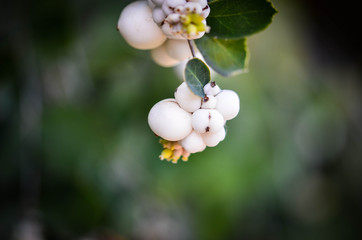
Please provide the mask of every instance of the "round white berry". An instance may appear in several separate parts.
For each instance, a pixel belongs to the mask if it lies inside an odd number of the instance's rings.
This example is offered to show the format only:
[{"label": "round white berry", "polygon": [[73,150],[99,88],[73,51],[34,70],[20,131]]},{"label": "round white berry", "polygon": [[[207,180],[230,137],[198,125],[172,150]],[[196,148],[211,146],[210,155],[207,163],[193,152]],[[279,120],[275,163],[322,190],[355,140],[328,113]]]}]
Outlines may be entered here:
[{"label": "round white berry", "polygon": [[183,28],[181,24],[179,23],[175,24],[172,26],[173,35],[179,35],[181,34],[183,30],[181,29]]},{"label": "round white berry", "polygon": [[165,67],[170,67],[175,66],[181,62],[177,60],[170,57],[167,52],[165,46],[165,44],[164,44],[159,47],[151,50],[150,53],[153,60],[159,65]]},{"label": "round white berry", "polygon": [[159,6],[161,6],[165,0],[150,0],[148,1],[152,1],[154,5]]},{"label": "round white berry", "polygon": [[205,19],[209,16],[210,12],[210,7],[208,5],[204,8],[203,9],[203,10],[201,14],[201,16]]},{"label": "round white berry", "polygon": [[174,11],[176,13],[181,14],[184,10],[184,6],[182,5],[180,5],[176,7]]},{"label": "round white berry", "polygon": [[223,116],[217,111],[213,109],[199,109],[192,114],[192,126],[195,131],[201,134],[204,133],[209,132],[213,133],[219,131],[224,125],[224,121],[225,123]]},{"label": "round white berry", "polygon": [[216,108],[216,104],[217,102],[216,98],[212,95],[207,95],[202,99],[201,108],[204,109],[212,109]]},{"label": "round white berry", "polygon": [[206,95],[210,95],[214,96],[218,94],[221,90],[219,86],[214,82],[211,82],[207,83],[204,87],[204,91]]},{"label": "round white berry", "polygon": [[187,40],[179,40],[169,39],[165,44],[166,48],[166,52],[167,51],[169,56],[180,61],[186,60],[187,59],[192,56],[192,53],[188,44]]},{"label": "round white berry", "polygon": [[165,14],[168,15],[173,13],[174,11],[174,9],[168,5],[167,1],[164,1],[163,5],[162,3],[162,8]]},{"label": "round white berry", "polygon": [[173,14],[169,14],[166,18],[165,21],[169,22],[171,24],[175,24],[179,23],[180,19],[180,14],[178,13],[171,13]]},{"label": "round white berry", "polygon": [[186,83],[187,82],[183,82],[176,90],[174,95],[177,102],[183,109],[189,112],[193,112],[195,111],[201,107],[201,97],[194,94],[189,88]]},{"label": "round white berry", "polygon": [[122,12],[118,21],[117,28],[128,44],[135,48],[140,49],[152,49],[157,47],[161,45],[166,40],[166,36],[164,35],[162,31],[153,20],[151,8],[148,6],[146,1],[136,1],[126,6]]},{"label": "round white berry", "polygon": [[200,5],[202,10],[201,15],[203,18],[207,18],[210,12],[210,8],[209,8],[207,0],[189,0],[189,2],[194,2],[199,4]]},{"label": "round white berry", "polygon": [[218,94],[216,96],[217,102],[216,106],[216,110],[217,110],[221,113],[225,120],[229,120],[232,119],[237,116],[238,113],[240,109],[240,103],[238,95],[233,91],[231,90],[223,90]]},{"label": "round white berry", "polygon": [[162,30],[165,35],[169,38],[169,36],[173,34],[172,31],[172,29],[169,23],[168,22],[164,22],[164,23],[161,27]]},{"label": "round white berry", "polygon": [[150,127],[155,134],[161,137],[166,140],[171,141],[178,141],[184,138],[189,135],[192,130],[191,123],[191,114],[182,109],[177,103],[175,99],[166,99],[155,104],[151,109],[148,116],[148,122]]},{"label": "round white berry", "polygon": [[154,8],[152,12],[152,16],[155,23],[159,25],[163,22],[166,17],[166,15],[165,14],[161,8]]},{"label": "round white berry", "polygon": [[147,0],[148,6],[153,9],[154,8],[156,7],[156,4],[151,0]]},{"label": "round white berry", "polygon": [[184,5],[184,9],[186,13],[195,13],[200,14],[202,12],[202,8],[199,3],[193,2],[188,2]]},{"label": "round white berry", "polygon": [[206,0],[188,0],[188,2],[192,2],[199,3],[202,8],[204,8],[208,3],[208,1]]},{"label": "round white berry", "polygon": [[187,152],[191,153],[202,152],[206,147],[206,146],[201,135],[194,131],[192,131],[189,135],[180,142],[182,146]]},{"label": "round white berry", "polygon": [[171,28],[171,26],[168,22],[164,22],[164,23],[161,27],[162,31],[167,37],[169,39],[185,39],[179,34],[174,33],[174,28]]},{"label": "round white berry", "polygon": [[206,146],[210,147],[214,147],[219,144],[219,142],[223,141],[225,139],[226,133],[225,128],[223,127],[218,131],[213,133],[209,132],[202,134],[202,136],[203,140],[206,145]]},{"label": "round white berry", "polygon": [[165,0],[165,3],[171,8],[176,8],[177,6],[184,5],[187,3],[187,0]]}]

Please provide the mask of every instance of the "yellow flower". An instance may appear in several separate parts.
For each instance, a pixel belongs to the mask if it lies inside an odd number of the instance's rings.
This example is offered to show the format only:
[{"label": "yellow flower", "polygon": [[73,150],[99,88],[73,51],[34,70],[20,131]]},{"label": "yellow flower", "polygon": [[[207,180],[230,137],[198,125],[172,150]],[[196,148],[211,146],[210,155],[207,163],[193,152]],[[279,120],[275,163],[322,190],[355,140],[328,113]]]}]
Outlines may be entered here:
[{"label": "yellow flower", "polygon": [[190,35],[194,35],[200,32],[202,32],[206,30],[206,24],[202,21],[204,21],[204,19],[200,14],[194,13],[189,13],[181,15],[180,20],[182,24],[183,29],[186,33]]},{"label": "yellow flower", "polygon": [[159,157],[161,160],[165,160],[170,161],[175,164],[177,163],[180,158],[184,161],[188,161],[188,159],[190,155],[190,153],[185,150],[180,144],[179,142],[175,141],[169,141],[162,139],[161,138],[159,142],[162,144],[163,148],[163,149]]},{"label": "yellow flower", "polygon": [[160,153],[162,154],[158,157],[162,160],[165,160],[163,159],[169,160],[173,153],[173,151],[169,149],[165,148],[167,149],[165,149]]}]

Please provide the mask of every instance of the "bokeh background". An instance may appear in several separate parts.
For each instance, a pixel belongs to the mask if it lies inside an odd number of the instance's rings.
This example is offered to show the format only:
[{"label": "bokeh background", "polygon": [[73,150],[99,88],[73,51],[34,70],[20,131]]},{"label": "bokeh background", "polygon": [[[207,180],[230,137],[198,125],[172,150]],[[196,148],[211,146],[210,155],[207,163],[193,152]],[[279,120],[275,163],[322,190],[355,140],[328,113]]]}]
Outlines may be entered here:
[{"label": "bokeh background", "polygon": [[362,195],[362,144],[361,38],[358,32],[358,10],[347,2],[274,0],[274,4],[279,11],[271,25],[264,31],[249,38],[248,43],[251,53],[249,72],[232,78],[215,77],[216,82],[223,88],[232,89],[240,95],[241,111],[237,118],[227,123],[228,134],[225,140],[216,147],[191,156],[189,162],[176,165],[157,159],[162,147],[147,125],[148,110],[159,100],[170,97],[181,82],[174,70],[160,67],[150,60],[149,52],[130,48],[115,29],[120,10],[132,0],[108,1],[82,0],[15,0],[1,2],[0,16],[0,239],[29,240],[116,240],[137,239],[141,240],[242,239],[250,240],[287,239],[361,239]]}]

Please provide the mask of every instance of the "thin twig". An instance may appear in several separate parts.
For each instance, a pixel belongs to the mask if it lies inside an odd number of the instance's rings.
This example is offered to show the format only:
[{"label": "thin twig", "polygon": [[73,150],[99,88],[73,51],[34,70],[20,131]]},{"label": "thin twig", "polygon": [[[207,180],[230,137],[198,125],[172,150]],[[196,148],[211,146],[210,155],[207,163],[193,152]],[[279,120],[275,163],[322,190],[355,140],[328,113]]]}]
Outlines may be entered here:
[{"label": "thin twig", "polygon": [[191,40],[187,40],[191,51],[193,57],[196,58],[193,46],[192,45]]}]

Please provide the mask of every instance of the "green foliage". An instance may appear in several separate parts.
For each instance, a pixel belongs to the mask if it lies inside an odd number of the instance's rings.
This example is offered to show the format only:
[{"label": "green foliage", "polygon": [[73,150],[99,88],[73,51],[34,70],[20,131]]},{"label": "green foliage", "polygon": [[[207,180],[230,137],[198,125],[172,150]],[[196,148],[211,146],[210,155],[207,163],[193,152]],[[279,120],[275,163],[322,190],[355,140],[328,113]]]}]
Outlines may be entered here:
[{"label": "green foliage", "polygon": [[204,62],[197,58],[193,58],[187,63],[185,71],[185,80],[189,88],[197,95],[201,97],[205,97],[205,94],[203,88],[210,80],[210,73],[209,69]]},{"label": "green foliage", "polygon": [[[207,19],[207,25],[211,28],[210,32],[201,38],[195,41],[198,48],[208,65],[216,72],[223,76],[232,76],[246,71],[248,63],[249,56],[246,45],[246,37],[265,29],[271,23],[273,15],[277,12],[270,2],[266,0],[216,0],[209,3],[211,11]],[[195,94],[200,95],[198,90],[193,90]]]},{"label": "green foliage", "polygon": [[[169,96],[178,84],[173,69],[158,68],[145,51],[139,51],[128,46],[114,29],[115,20],[124,6],[134,0],[110,1],[75,1],[66,5],[74,10],[58,9],[58,16],[71,19],[75,27],[82,27],[67,45],[58,46],[48,37],[39,42],[36,28],[7,27],[4,36],[11,36],[11,40],[0,43],[0,61],[2,65],[0,76],[0,156],[2,170],[0,176],[0,239],[45,239],[49,240],[104,239],[207,239],[291,239],[334,240],[361,239],[361,229],[357,220],[362,218],[361,205],[362,161],[361,134],[358,130],[362,121],[359,114],[361,108],[360,69],[339,58],[331,58],[327,61],[318,61],[319,51],[302,37],[311,38],[314,31],[307,32],[309,22],[301,22],[308,16],[300,4],[293,5],[294,1],[278,1],[280,15],[273,25],[273,30],[255,36],[249,45],[253,58],[252,67],[256,70],[220,83],[223,89],[235,89],[239,93],[242,111],[238,117],[227,123],[228,136],[217,147],[191,156],[189,162],[175,165],[157,159],[162,148],[146,123],[147,114],[154,103]],[[32,18],[46,21],[46,8],[37,1],[36,7],[43,8],[38,15],[24,14],[30,1],[7,1],[14,7],[1,16],[4,23],[30,23]],[[73,34],[71,29],[63,26],[59,40]],[[69,12],[74,12],[77,17],[73,19]],[[62,0],[53,0],[60,5]]]},{"label": "green foliage", "polygon": [[208,65],[218,73],[224,76],[230,76],[235,75],[242,72],[247,67],[248,55],[245,38],[233,39],[224,39],[206,35],[202,38],[197,40],[196,43],[200,51]]},{"label": "green foliage", "polygon": [[212,2],[209,4],[211,11],[207,19],[207,23],[211,28],[210,35],[222,38],[236,38],[245,37],[262,30],[270,24],[273,16],[276,12],[271,3],[266,0],[245,0],[241,1],[237,0],[218,0]]}]

